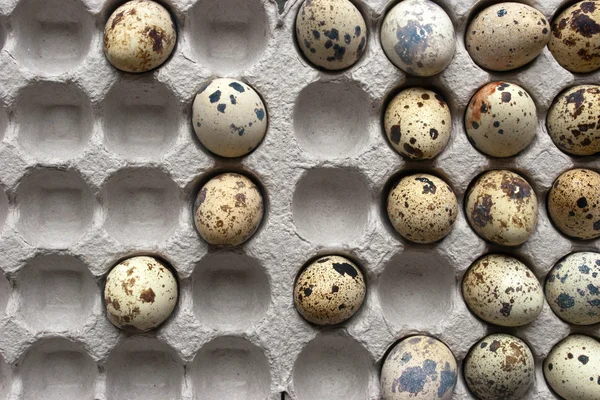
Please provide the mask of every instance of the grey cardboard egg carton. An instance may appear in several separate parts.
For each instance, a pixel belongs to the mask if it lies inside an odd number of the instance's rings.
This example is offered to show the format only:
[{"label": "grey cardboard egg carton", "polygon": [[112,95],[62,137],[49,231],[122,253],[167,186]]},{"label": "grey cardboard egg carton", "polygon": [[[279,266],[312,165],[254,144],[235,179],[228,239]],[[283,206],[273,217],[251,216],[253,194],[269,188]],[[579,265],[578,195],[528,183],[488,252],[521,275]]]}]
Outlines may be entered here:
[{"label": "grey cardboard egg carton", "polygon": [[[384,0],[355,1],[370,28],[366,54],[353,68],[337,73],[321,72],[307,63],[296,49],[292,28],[300,1],[288,0],[280,15],[277,2],[264,0],[164,0],[176,21],[179,36],[174,54],[161,68],[137,76],[116,71],[102,54],[102,31],[105,22],[120,0],[1,0],[0,5],[0,226],[3,277],[0,281],[0,398],[19,399],[335,399],[380,399],[379,370],[387,349],[402,337],[420,332],[438,337],[449,346],[461,365],[471,345],[488,333],[500,331],[516,334],[530,345],[537,363],[536,381],[526,399],[555,399],[541,373],[541,363],[554,344],[573,331],[600,337],[599,326],[574,328],[557,319],[546,303],[538,320],[522,328],[503,329],[483,323],[468,311],[460,295],[460,280],[471,263],[486,252],[501,251],[525,260],[541,281],[557,260],[575,250],[599,250],[599,241],[574,242],[559,233],[548,218],[545,201],[549,186],[560,173],[575,166],[599,170],[598,157],[573,158],[556,149],[545,129],[545,115],[554,97],[565,88],[582,83],[599,83],[600,72],[575,76],[559,66],[547,49],[530,65],[509,73],[486,72],[474,64],[465,49],[463,37],[469,18],[490,1],[438,0],[455,24],[458,51],[448,69],[433,78],[410,78],[393,66],[383,54],[378,36],[382,19],[391,4]],[[262,144],[244,159],[227,160],[210,155],[196,139],[190,122],[193,97],[205,79],[220,76],[239,78],[254,87],[266,102],[270,126]],[[161,328],[146,334],[128,335],[115,328],[105,317],[102,294],[104,278],[115,262],[135,254],[154,254],[170,262],[178,277],[181,295],[174,314]],[[539,222],[531,238],[519,248],[502,248],[486,243],[469,228],[462,208],[465,189],[477,174],[496,167],[518,171],[530,181],[539,198]],[[510,159],[490,159],[469,145],[463,127],[463,112],[473,92],[493,79],[514,82],[528,90],[538,106],[539,124],[536,140],[522,153]],[[244,245],[230,250],[210,247],[198,237],[192,223],[192,202],[201,184],[220,171],[239,171],[258,179],[267,199],[265,218],[256,235]],[[360,263],[368,284],[366,302],[353,318],[337,327],[319,328],[306,323],[295,310],[291,292],[297,272],[310,258],[331,253],[343,254]],[[384,210],[386,192],[402,170],[431,172],[447,180],[457,193],[461,212],[449,237],[433,245],[411,245],[393,231]],[[408,162],[388,145],[380,123],[385,104],[399,88],[418,85],[438,90],[447,100],[453,113],[453,135],[444,153],[430,162]],[[543,12],[549,21],[564,1],[524,1]],[[471,399],[461,372],[453,399]]]}]

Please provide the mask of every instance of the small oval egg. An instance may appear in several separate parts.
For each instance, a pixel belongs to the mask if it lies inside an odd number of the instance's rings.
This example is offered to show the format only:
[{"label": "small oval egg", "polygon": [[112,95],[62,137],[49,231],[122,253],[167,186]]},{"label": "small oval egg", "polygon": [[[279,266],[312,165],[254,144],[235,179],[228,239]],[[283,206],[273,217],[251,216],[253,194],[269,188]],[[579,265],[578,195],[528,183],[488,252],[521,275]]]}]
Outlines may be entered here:
[{"label": "small oval egg", "polygon": [[556,315],[568,323],[579,325],[588,325],[600,323],[600,253],[592,252],[577,252],[567,256],[557,263],[548,274],[545,286],[545,293],[547,301]]},{"label": "small oval egg", "polygon": [[151,70],[161,65],[170,55],[175,45],[177,36],[176,29],[170,14],[163,6],[153,1],[145,0],[132,0],[117,8],[107,21],[104,32],[104,52],[109,62],[115,67],[122,71],[139,73]]},{"label": "small oval egg", "polygon": [[406,239],[418,243],[432,243],[442,239],[450,232],[458,214],[458,208],[456,196],[450,186],[440,178],[426,174],[414,174],[401,179],[389,193],[387,204],[387,212],[391,222],[398,233]]},{"label": "small oval egg", "polygon": [[536,58],[542,51],[550,39],[550,27],[548,22],[540,11],[528,5],[514,2],[505,2],[492,5],[476,15],[467,28],[466,39],[466,47],[472,59],[481,67],[494,71],[507,71],[515,69],[527,64]]},{"label": "small oval egg", "polygon": [[213,153],[223,157],[238,157],[246,155],[260,144],[266,133],[268,122],[268,117],[263,101],[254,89],[241,81],[224,78],[209,81],[203,84],[193,102],[193,125],[196,135],[204,146]]},{"label": "small oval egg", "polygon": [[350,318],[358,311],[365,297],[366,287],[362,273],[356,265],[345,257],[332,255],[319,258],[303,270],[296,279],[294,290],[294,302],[298,311],[307,321],[319,325],[331,325],[340,323]]},{"label": "small oval egg", "polygon": [[355,64],[363,55],[366,49],[368,33],[364,18],[354,4],[348,0],[305,0],[299,10],[295,23],[296,35],[298,46],[309,61],[316,66],[329,70],[339,70],[347,68]]},{"label": "small oval egg", "polygon": [[264,210],[262,194],[255,184],[246,176],[235,173],[224,173],[209,180],[202,188],[198,194],[195,203],[195,225],[202,238],[210,244],[235,246],[246,242],[258,228],[262,220]]},{"label": "small oval egg", "polygon": [[143,332],[156,328],[170,316],[175,307],[178,297],[178,289],[177,282],[170,270],[154,257],[144,256],[137,256],[126,259],[115,266],[107,276],[104,294],[108,319],[117,327],[124,330],[134,332]]},{"label": "small oval egg", "polygon": [[381,30],[381,44],[386,55],[395,66],[412,75],[421,76],[432,76],[441,72],[449,65],[453,58],[456,44],[454,27],[450,18],[440,6],[430,0],[404,0],[392,8],[385,16]]},{"label": "small oval egg", "polygon": [[409,88],[396,95],[389,104],[386,109],[384,120],[384,128],[389,142],[396,151],[406,157],[416,160],[432,159],[442,152],[450,139],[452,124],[450,109],[442,96],[432,91],[421,88]]},{"label": "small oval egg", "polygon": [[534,365],[534,360],[531,350],[521,339],[507,334],[492,334],[482,339],[471,348],[464,362],[464,376],[469,389],[479,400],[514,400],[521,399],[533,384],[535,378]]},{"label": "small oval egg", "polygon": [[452,398],[457,379],[457,365],[453,354],[445,344],[433,337],[419,335],[404,339],[394,346],[384,361],[381,373],[381,386],[384,400],[424,400],[435,399],[448,400]]},{"label": "small oval egg", "polygon": [[550,217],[558,229],[566,235],[575,238],[587,240],[600,237],[600,174],[594,171],[586,169],[572,169],[561,174],[554,182],[549,192],[548,199],[548,209]]},{"label": "small oval egg", "polygon": [[544,300],[543,290],[534,273],[524,264],[515,258],[499,254],[489,254],[475,261],[465,275],[462,284],[462,293],[466,304],[473,313],[485,321],[496,325],[513,327],[528,324],[537,318],[542,311]]},{"label": "small oval egg", "polygon": [[533,232],[537,223],[537,216],[538,210],[537,197],[534,191],[526,180],[518,174],[505,170],[495,170],[483,173],[470,187],[466,196],[466,210],[467,218],[472,228],[485,239],[494,243],[507,246],[516,246],[525,242]]},{"label": "small oval egg", "polygon": [[475,148],[488,155],[495,157],[508,157],[513,156],[525,149],[535,137],[537,126],[537,113],[535,104],[526,90],[516,84],[503,82],[492,82],[481,88],[471,99],[465,113],[465,125],[468,139]]},{"label": "small oval egg", "polygon": [[568,154],[583,156],[591,155],[600,152],[600,85],[579,85],[571,88],[562,93],[555,98],[547,116],[547,126],[549,135],[557,147]]},{"label": "small oval egg", "polygon": [[600,55],[598,51],[600,47],[600,3],[596,1],[581,1],[568,8],[553,20],[552,27],[552,34],[548,47],[555,59],[563,68],[576,73],[585,73],[592,72],[600,68]]},{"label": "small oval egg", "polygon": [[550,387],[565,400],[597,400],[600,396],[600,341],[586,335],[575,334],[567,337],[554,346],[544,361],[543,366],[544,375]]}]

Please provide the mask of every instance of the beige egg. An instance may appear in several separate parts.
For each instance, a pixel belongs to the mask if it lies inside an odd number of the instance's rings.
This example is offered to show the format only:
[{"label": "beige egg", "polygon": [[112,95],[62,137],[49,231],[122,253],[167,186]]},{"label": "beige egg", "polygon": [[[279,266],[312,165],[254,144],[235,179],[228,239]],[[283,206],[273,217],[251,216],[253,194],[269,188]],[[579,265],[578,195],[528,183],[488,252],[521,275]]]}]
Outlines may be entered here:
[{"label": "beige egg", "polygon": [[515,69],[527,64],[536,58],[542,51],[550,39],[550,27],[548,22],[540,11],[528,5],[514,2],[505,2],[492,5],[476,15],[469,25],[466,32],[466,47],[471,57],[479,66],[494,71],[506,71]]},{"label": "beige egg", "polygon": [[319,325],[331,325],[340,323],[350,318],[358,311],[365,297],[366,287],[362,273],[356,265],[345,257],[332,255],[320,258],[301,271],[295,283],[294,290],[294,302],[298,311],[307,321]]},{"label": "beige egg", "polygon": [[489,254],[475,261],[465,275],[462,282],[462,294],[466,304],[473,313],[485,321],[496,325],[513,327],[528,324],[537,318],[543,309],[544,297],[542,288],[534,273],[523,263],[512,257],[499,254]]},{"label": "beige egg", "polygon": [[387,211],[389,219],[398,233],[406,239],[418,243],[432,243],[442,239],[450,232],[458,214],[457,199],[451,187],[441,179],[427,174],[414,174],[401,179],[389,193],[387,203]]},{"label": "beige egg", "polygon": [[467,218],[472,228],[485,239],[494,243],[507,246],[516,246],[525,242],[533,232],[537,223],[538,204],[536,194],[528,182],[518,174],[505,170],[494,170],[485,173],[475,180],[469,189],[466,196],[466,210]]},{"label": "beige egg", "polygon": [[519,338],[506,334],[499,334],[487,335],[471,348],[463,364],[465,380],[470,391],[480,400],[513,400],[522,399],[533,383],[535,378],[533,354],[527,345]]},{"label": "beige egg", "polygon": [[389,142],[396,151],[406,157],[416,160],[432,159],[441,153],[446,146],[450,138],[452,126],[451,112],[447,104],[441,95],[429,90],[421,88],[410,88],[403,91],[394,97],[385,110],[384,127]]},{"label": "beige egg", "polygon": [[568,8],[553,20],[552,27],[552,35],[548,45],[549,49],[556,60],[560,65],[571,72],[580,73],[592,72],[600,68],[600,34],[600,1],[581,1]]},{"label": "beige egg", "polygon": [[348,0],[305,0],[300,8],[296,18],[296,37],[298,46],[309,61],[316,66],[329,70],[339,70],[347,68],[355,64],[361,58],[365,51],[367,43],[367,29],[364,18],[354,4]]},{"label": "beige egg", "polygon": [[600,85],[579,85],[571,88],[560,94],[555,98],[547,116],[547,126],[549,135],[557,147],[563,151],[572,155],[585,156],[600,152]]},{"label": "beige egg", "polygon": [[117,8],[107,21],[104,32],[104,52],[109,62],[118,69],[127,72],[145,72],[160,66],[170,55],[175,45],[177,36],[176,29],[170,14],[163,6],[155,2],[147,0],[132,0]]},{"label": "beige egg", "polygon": [[395,345],[384,361],[380,377],[383,400],[424,400],[435,399],[448,400],[452,398],[457,379],[457,365],[453,354],[445,344],[433,337],[419,335],[406,338]]},{"label": "beige egg", "polygon": [[170,316],[176,305],[178,297],[178,289],[177,282],[170,270],[161,262],[154,257],[144,256],[137,256],[126,259],[115,266],[107,276],[104,294],[108,319],[116,326],[121,329],[134,332],[141,332],[153,329],[160,325]]},{"label": "beige egg", "polygon": [[600,174],[594,171],[586,169],[572,169],[561,174],[554,182],[549,192],[548,199],[548,208],[549,214],[556,227],[567,236],[580,239],[594,239],[600,237]]},{"label": "beige egg", "polygon": [[235,246],[246,242],[257,230],[262,220],[264,210],[262,194],[255,184],[245,176],[235,173],[224,173],[209,180],[199,192],[194,205],[195,213],[194,223],[202,238],[210,244]]},{"label": "beige egg", "polygon": [[471,99],[465,113],[465,125],[468,139],[475,148],[488,155],[495,157],[508,157],[513,156],[525,149],[535,137],[537,126],[537,113],[535,104],[526,90],[516,84],[503,82],[492,82],[481,88]]}]

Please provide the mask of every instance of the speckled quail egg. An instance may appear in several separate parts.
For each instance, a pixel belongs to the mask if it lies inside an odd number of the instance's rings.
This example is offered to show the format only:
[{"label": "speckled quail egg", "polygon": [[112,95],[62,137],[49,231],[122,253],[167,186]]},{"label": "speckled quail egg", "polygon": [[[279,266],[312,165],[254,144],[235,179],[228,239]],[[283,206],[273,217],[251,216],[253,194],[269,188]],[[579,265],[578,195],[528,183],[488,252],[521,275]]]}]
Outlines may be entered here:
[{"label": "speckled quail egg", "polygon": [[538,317],[542,310],[544,302],[543,290],[534,273],[523,263],[512,257],[499,254],[489,254],[475,261],[465,275],[462,282],[462,294],[467,305],[474,314],[485,321],[496,325],[513,327],[528,324]]},{"label": "speckled quail egg", "polygon": [[432,337],[426,336],[413,336],[402,340],[396,344],[385,359],[381,372],[381,384],[384,400],[434,399],[451,400],[457,380],[457,366],[455,358],[449,348],[442,342]]},{"label": "speckled quail egg", "polygon": [[572,169],[561,174],[554,182],[549,192],[548,199],[548,209],[550,217],[558,229],[568,236],[580,239],[592,239],[600,237],[600,174],[594,171],[586,169]]},{"label": "speckled quail egg", "polygon": [[471,99],[465,113],[465,125],[468,139],[476,149],[488,155],[496,157],[509,157],[515,155],[527,147],[535,137],[537,126],[537,114],[535,104],[525,89],[513,83],[499,82],[492,82],[481,88]]},{"label": "speckled quail egg", "polygon": [[109,62],[115,67],[126,72],[145,72],[160,66],[170,55],[175,45],[177,36],[176,29],[170,14],[163,6],[153,1],[145,0],[132,0],[117,8],[107,21],[104,32],[104,52]]},{"label": "speckled quail egg", "polygon": [[396,95],[387,106],[384,119],[384,127],[388,140],[396,151],[408,158],[416,160],[432,159],[442,152],[450,139],[452,124],[450,109],[442,96],[432,91],[421,88],[409,88]]},{"label": "speckled quail egg", "polygon": [[209,180],[202,188],[198,194],[194,205],[195,213],[194,219],[196,228],[203,239],[210,244],[235,246],[246,242],[258,228],[262,220],[264,210],[262,194],[255,184],[246,176],[235,173],[224,173]]},{"label": "speckled quail egg", "polygon": [[469,189],[466,196],[466,212],[468,221],[474,230],[485,239],[497,244],[509,246],[516,246],[525,242],[533,232],[537,223],[538,204],[536,194],[528,182],[518,174],[505,170],[494,170],[485,173],[475,180]]},{"label": "speckled quail egg", "polygon": [[587,156],[600,152],[600,85],[578,85],[567,90],[556,97],[547,115],[547,123],[548,133],[557,147],[563,151],[572,155]]},{"label": "speckled quail egg", "polygon": [[568,323],[580,325],[588,325],[600,323],[600,253],[592,252],[579,252],[568,255],[558,262],[548,274],[545,286],[546,299],[556,315]]},{"label": "speckled quail egg", "polygon": [[464,375],[469,390],[478,398],[482,400],[512,400],[521,399],[532,385],[535,377],[533,355],[527,344],[518,338],[507,334],[492,334],[482,339],[471,348],[464,362]]},{"label": "speckled quail egg", "polygon": [[418,243],[432,243],[442,239],[450,232],[458,213],[457,199],[451,187],[441,179],[427,174],[414,174],[401,179],[389,193],[387,203],[387,213],[392,224],[398,233],[408,240]]},{"label": "speckled quail egg", "polygon": [[367,42],[367,29],[364,18],[354,4],[348,0],[305,0],[299,10],[296,20],[296,35],[298,46],[309,61],[316,66],[329,70],[339,70],[347,68],[353,65],[361,58],[365,51]]},{"label": "speckled quail egg", "polygon": [[596,400],[600,398],[600,342],[592,337],[576,334],[567,337],[554,346],[544,361],[543,368],[545,378],[551,388],[565,400]]},{"label": "speckled quail egg", "polygon": [[208,81],[202,85],[194,100],[193,107],[193,125],[196,135],[204,146],[213,153],[223,157],[239,157],[247,154],[259,145],[266,133],[268,122],[268,117],[262,100],[255,90],[243,82],[231,79],[221,78]]},{"label": "speckled quail egg", "polygon": [[136,332],[148,331],[162,324],[171,314],[175,307],[178,297],[178,289],[177,282],[172,273],[162,262],[153,257],[145,256],[137,256],[126,259],[115,266],[107,276],[104,294],[108,319],[116,326],[124,330]]},{"label": "speckled quail egg", "polygon": [[361,272],[355,264],[346,258],[341,256],[332,255],[319,258],[301,271],[295,283],[294,292],[294,302],[298,311],[307,321],[319,325],[331,325],[340,323],[352,317],[359,309],[364,299],[366,291],[366,286]]},{"label": "speckled quail egg", "polygon": [[451,63],[455,50],[455,33],[452,21],[443,9],[434,2],[427,0],[404,0],[392,8],[385,16],[381,30],[381,44],[386,55],[395,66],[410,74],[420,76],[433,76],[443,71]]},{"label": "speckled quail egg", "polygon": [[594,71],[600,68],[600,32],[600,1],[581,1],[568,8],[552,21],[552,35],[548,45],[549,49],[556,60],[563,68],[576,73],[586,73]]},{"label": "speckled quail egg", "polygon": [[518,68],[530,62],[540,54],[550,39],[550,26],[542,13],[534,8],[525,4],[513,2],[505,2],[492,5],[476,15],[467,28],[466,37],[466,47],[472,59],[481,67],[495,71],[506,71]]}]

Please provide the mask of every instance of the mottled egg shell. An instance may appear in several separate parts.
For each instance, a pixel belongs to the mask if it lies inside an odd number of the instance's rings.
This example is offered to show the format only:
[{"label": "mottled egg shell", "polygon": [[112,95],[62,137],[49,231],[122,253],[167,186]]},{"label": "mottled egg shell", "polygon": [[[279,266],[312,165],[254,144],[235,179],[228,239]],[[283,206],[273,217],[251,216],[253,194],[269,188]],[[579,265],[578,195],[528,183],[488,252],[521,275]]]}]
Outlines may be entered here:
[{"label": "mottled egg shell", "polygon": [[209,81],[203,84],[196,96],[193,105],[193,125],[196,135],[204,146],[213,153],[223,157],[239,157],[247,154],[259,145],[266,133],[268,122],[268,117],[262,100],[255,90],[243,82],[231,79],[221,78]]},{"label": "mottled egg shell", "polygon": [[568,8],[552,21],[552,35],[548,45],[550,51],[558,63],[567,70],[577,73],[586,73],[594,71],[600,68],[600,34],[600,1],[581,1]]},{"label": "mottled egg shell", "polygon": [[455,358],[449,348],[442,342],[432,337],[424,336],[415,336],[404,339],[396,344],[385,359],[381,372],[381,384],[384,400],[391,400],[434,399],[451,400],[457,380],[457,366]]},{"label": "mottled egg shell", "polygon": [[592,239],[600,237],[600,174],[591,170],[583,169],[572,169],[561,174],[555,181],[549,192],[548,199],[548,210],[552,220],[559,230],[568,236],[581,239]]},{"label": "mottled egg shell", "polygon": [[178,297],[178,288],[176,280],[170,270],[155,258],[146,256],[136,256],[125,260],[116,265],[107,276],[104,294],[108,319],[117,327],[127,331],[140,332],[151,330],[164,322],[171,314],[176,304]]},{"label": "mottled egg shell", "polygon": [[195,225],[202,238],[211,245],[227,245],[234,246],[242,244],[252,236],[259,226],[262,220],[264,210],[262,194],[253,182],[245,176],[235,173],[224,173],[209,180],[201,189],[196,199],[195,206]]},{"label": "mottled egg shell", "polygon": [[305,0],[299,10],[296,20],[296,35],[298,46],[309,61],[319,67],[329,70],[339,70],[347,68],[353,65],[361,58],[365,51],[367,42],[367,29],[364,19],[358,9],[348,0]]},{"label": "mottled egg shell", "polygon": [[540,54],[550,39],[550,26],[542,13],[534,8],[524,4],[512,2],[505,2],[492,5],[477,14],[468,27],[466,35],[466,47],[472,59],[481,67],[495,71],[506,71],[518,68],[530,62]]},{"label": "mottled egg shell", "polygon": [[420,76],[431,76],[441,72],[451,63],[455,50],[455,31],[451,20],[444,10],[434,2],[427,0],[404,0],[392,8],[385,16],[381,30],[381,41],[383,50],[392,63],[397,67],[410,74]]},{"label": "mottled egg shell", "polygon": [[147,0],[132,0],[117,8],[107,21],[104,32],[104,52],[108,60],[114,67],[126,72],[146,72],[159,66],[169,57],[175,45],[177,35],[175,26],[169,12],[161,5],[155,2]]},{"label": "mottled egg shell", "polygon": [[298,311],[307,321],[319,325],[329,325],[341,323],[354,315],[360,307],[365,297],[366,287],[362,274],[356,265],[344,257],[334,255],[320,258],[301,271],[296,281],[294,289],[294,302]]},{"label": "mottled egg shell", "polygon": [[548,274],[545,286],[545,292],[547,300],[555,314],[568,323],[580,325],[588,325],[600,323],[600,253],[590,252],[577,252],[569,255],[557,263]]},{"label": "mottled egg shell", "polygon": [[537,114],[535,104],[525,89],[513,83],[499,82],[492,82],[481,88],[471,99],[465,113],[465,125],[468,139],[475,148],[488,155],[495,157],[509,157],[515,155],[527,147],[535,137],[537,126]]},{"label": "mottled egg shell", "polygon": [[482,339],[471,348],[464,362],[464,375],[469,390],[477,397],[482,400],[514,400],[522,398],[532,385],[535,377],[534,366],[534,359],[530,349],[523,341],[516,337],[506,334],[492,334]]},{"label": "mottled egg shell", "polygon": [[387,210],[391,223],[399,234],[408,240],[418,243],[432,243],[442,239],[450,232],[458,213],[457,199],[451,187],[441,179],[427,174],[414,174],[401,179],[388,195]]},{"label": "mottled egg shell", "polygon": [[538,210],[536,194],[526,180],[517,174],[506,170],[494,170],[485,173],[478,178],[468,191],[466,198],[466,212],[468,221],[474,230],[485,239],[497,244],[509,246],[516,246],[525,242],[533,232],[537,223],[537,216]]},{"label": "mottled egg shell", "polygon": [[471,311],[480,318],[487,322],[498,325],[511,327],[525,325],[535,320],[542,311],[544,300],[543,290],[534,273],[524,264],[515,258],[498,254],[489,254],[475,261],[465,275],[462,284],[462,292],[464,300]]},{"label": "mottled egg shell", "polygon": [[442,96],[432,91],[421,88],[411,88],[403,91],[394,97],[385,110],[384,127],[388,140],[396,151],[408,158],[416,160],[432,159],[441,153],[446,146],[450,138],[452,125],[450,109]]},{"label": "mottled egg shell", "polygon": [[576,334],[567,337],[554,346],[544,361],[543,368],[545,378],[551,388],[565,400],[596,400],[600,398],[600,342],[592,337]]},{"label": "mottled egg shell", "polygon": [[549,135],[558,148],[569,154],[583,156],[591,155],[600,152],[600,85],[580,85],[572,87],[555,98],[547,116],[547,126]]}]

